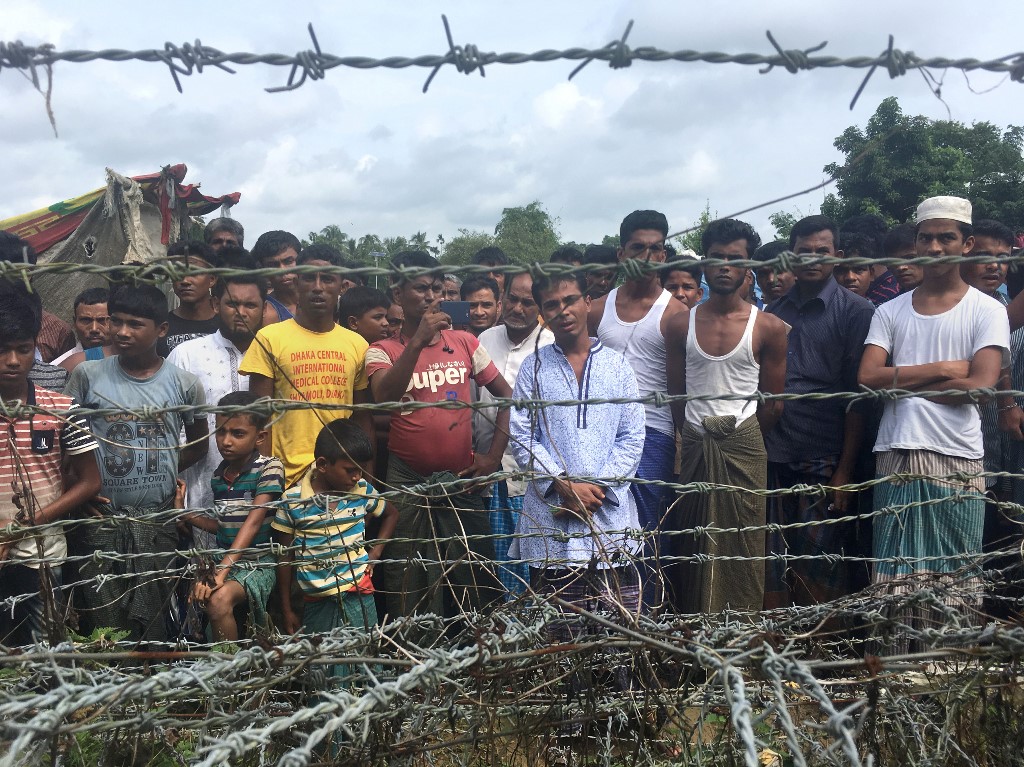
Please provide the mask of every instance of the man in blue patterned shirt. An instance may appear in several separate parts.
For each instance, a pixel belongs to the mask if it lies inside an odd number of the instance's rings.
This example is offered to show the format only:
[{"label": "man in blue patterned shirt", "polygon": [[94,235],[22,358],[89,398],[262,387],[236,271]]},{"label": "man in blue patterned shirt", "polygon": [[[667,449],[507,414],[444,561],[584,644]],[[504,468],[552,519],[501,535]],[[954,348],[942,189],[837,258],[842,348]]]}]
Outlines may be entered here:
[{"label": "man in blue patterned shirt", "polygon": [[[643,406],[637,402],[589,404],[588,399],[639,398],[636,377],[622,356],[588,335],[587,316],[590,302],[582,276],[559,276],[537,280],[532,293],[556,341],[525,358],[517,377],[514,398],[538,401],[583,400],[582,404],[516,408],[511,416],[510,443],[516,461],[531,478],[517,526],[516,553],[510,556],[530,561],[533,588],[540,594],[558,594],[563,600],[626,614],[636,614],[639,608],[639,575],[633,557],[640,548],[635,532],[639,526],[635,501],[629,489],[643,450],[645,419]],[[554,639],[565,639],[573,632],[568,623]]]}]

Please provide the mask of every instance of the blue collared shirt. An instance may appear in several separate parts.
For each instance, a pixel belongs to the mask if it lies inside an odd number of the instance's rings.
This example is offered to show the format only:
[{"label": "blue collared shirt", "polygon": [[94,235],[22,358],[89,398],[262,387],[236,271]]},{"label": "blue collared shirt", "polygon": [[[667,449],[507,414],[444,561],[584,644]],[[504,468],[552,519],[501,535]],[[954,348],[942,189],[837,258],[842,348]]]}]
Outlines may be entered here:
[{"label": "blue collared shirt", "polygon": [[[791,326],[788,338],[785,393],[826,392],[830,393],[858,391],[857,376],[866,337],[874,310],[872,303],[844,288],[830,278],[816,296],[801,302],[797,284],[765,309]],[[849,401],[844,399],[786,400],[781,419],[765,438],[769,462],[792,463],[840,455],[843,443],[845,411]]]},{"label": "blue collared shirt", "polygon": [[[515,533],[530,536],[514,540],[509,556],[528,560],[533,567],[561,568],[594,565],[603,568],[620,565],[639,549],[639,540],[621,531],[639,529],[637,512],[628,481],[614,480],[633,476],[639,465],[645,438],[645,414],[641,403],[607,404],[578,404],[512,408],[510,419],[510,447],[518,464],[531,477]],[[633,370],[622,355],[593,338],[580,382],[558,344],[547,346],[528,356],[520,367],[514,392],[514,398],[546,401],[624,398],[639,398],[639,390]],[[560,476],[596,478],[606,491],[604,504],[587,522],[569,514],[553,515],[551,507],[559,503],[552,490],[553,479]]]}]

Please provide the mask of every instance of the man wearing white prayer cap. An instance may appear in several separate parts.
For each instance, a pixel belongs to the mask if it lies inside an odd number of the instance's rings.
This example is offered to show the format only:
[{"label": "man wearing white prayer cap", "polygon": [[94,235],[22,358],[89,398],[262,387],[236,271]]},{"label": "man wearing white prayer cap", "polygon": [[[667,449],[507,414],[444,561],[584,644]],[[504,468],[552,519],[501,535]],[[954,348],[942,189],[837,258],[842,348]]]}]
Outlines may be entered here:
[{"label": "man wearing white prayer cap", "polygon": [[[877,476],[884,480],[874,490],[873,557],[872,582],[896,594],[921,588],[923,576],[932,576],[945,584],[943,604],[960,612],[969,623],[981,601],[980,564],[985,507],[981,421],[977,406],[961,392],[995,386],[1002,368],[1009,363],[1009,322],[1003,305],[962,281],[958,261],[925,264],[922,285],[877,308],[865,342],[858,382],[874,389],[945,392],[933,398],[916,397],[886,401],[875,447]],[[916,256],[937,259],[947,256],[962,257],[973,247],[971,202],[961,197],[942,196],[925,199],[918,207],[916,219]],[[932,625],[941,611],[921,606],[897,619],[919,629]],[[898,653],[919,649],[904,630],[889,652]],[[914,478],[896,481],[896,473]]]}]

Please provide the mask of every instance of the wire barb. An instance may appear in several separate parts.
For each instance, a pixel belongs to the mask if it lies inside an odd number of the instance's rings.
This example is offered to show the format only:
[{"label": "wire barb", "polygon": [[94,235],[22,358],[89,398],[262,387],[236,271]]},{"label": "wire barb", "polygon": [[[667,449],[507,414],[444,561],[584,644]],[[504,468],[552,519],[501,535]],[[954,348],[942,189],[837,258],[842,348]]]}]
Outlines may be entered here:
[{"label": "wire barb", "polygon": [[433,79],[444,64],[454,64],[458,72],[469,75],[474,71],[479,70],[481,77],[485,77],[484,62],[493,59],[494,53],[481,54],[477,46],[472,44],[464,46],[455,45],[447,16],[442,14],[442,19],[449,48],[444,60],[437,64],[427,78],[421,92],[426,93]]},{"label": "wire barb", "polygon": [[882,54],[882,64],[876,64],[871,67],[855,93],[850,105],[850,110],[853,110],[859,98],[878,66],[885,65],[889,73],[890,79],[905,75],[909,64],[916,61],[917,57],[911,52],[906,53],[894,48],[894,36],[890,34],[887,48]]},{"label": "wire barb", "polygon": [[[781,59],[778,64],[785,67],[787,71],[794,74],[802,70],[810,70],[819,65],[809,58],[810,54],[820,51],[827,46],[828,41],[824,41],[813,47],[803,50],[784,50],[775,38],[769,29],[766,33],[768,39],[775,48]],[[759,74],[767,74],[776,66],[776,62],[769,62],[766,67],[759,70]]]},{"label": "wire barb", "polygon": [[[296,54],[295,61],[290,72],[286,85],[264,88],[267,93],[275,93],[295,90],[303,85],[307,79],[314,80],[324,79],[326,73],[325,58],[317,39],[312,22],[306,26],[314,47],[313,50],[300,51]],[[301,76],[297,82],[295,76],[301,69]]]},{"label": "wire barb", "polygon": [[[632,54],[626,42],[634,24],[634,20],[630,19],[621,37],[617,40],[611,41],[599,51],[604,52],[609,52],[609,64],[612,69],[618,69],[631,66],[632,60]],[[591,56],[574,68],[568,77],[570,81],[584,68],[594,60],[595,56]]]},{"label": "wire barb", "polygon": [[163,51],[156,53],[157,57],[167,65],[178,92],[183,94],[183,90],[179,75],[191,76],[194,69],[197,73],[202,74],[203,66],[214,66],[230,74],[237,73],[219,60],[224,54],[218,49],[203,45],[197,37],[194,45],[186,42],[180,47],[171,42],[166,42]]}]

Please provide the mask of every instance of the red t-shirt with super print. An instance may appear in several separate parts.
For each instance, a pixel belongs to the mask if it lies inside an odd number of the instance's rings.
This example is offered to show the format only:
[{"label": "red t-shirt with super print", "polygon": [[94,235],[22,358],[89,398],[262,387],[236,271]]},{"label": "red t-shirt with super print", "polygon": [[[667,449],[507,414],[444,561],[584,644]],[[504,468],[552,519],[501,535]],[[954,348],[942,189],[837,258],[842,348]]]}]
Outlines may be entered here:
[{"label": "red t-shirt with super print", "polygon": [[[425,476],[438,471],[461,471],[472,463],[472,409],[418,408],[410,410],[393,410],[390,429],[389,450],[415,471]],[[473,402],[471,380],[475,380],[478,386],[486,386],[500,375],[488,354],[473,335],[465,331],[443,330],[440,340],[428,346],[420,353],[411,379],[401,402],[432,403],[450,401]],[[380,371],[390,369],[405,349],[405,339],[400,337],[376,342],[366,352],[365,367],[368,378]]]}]

